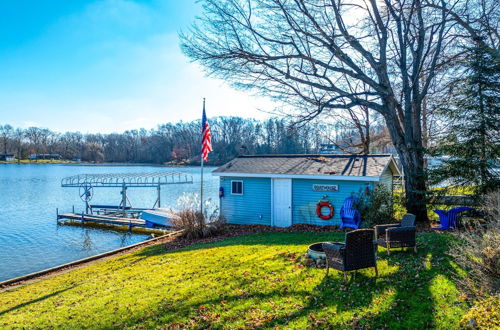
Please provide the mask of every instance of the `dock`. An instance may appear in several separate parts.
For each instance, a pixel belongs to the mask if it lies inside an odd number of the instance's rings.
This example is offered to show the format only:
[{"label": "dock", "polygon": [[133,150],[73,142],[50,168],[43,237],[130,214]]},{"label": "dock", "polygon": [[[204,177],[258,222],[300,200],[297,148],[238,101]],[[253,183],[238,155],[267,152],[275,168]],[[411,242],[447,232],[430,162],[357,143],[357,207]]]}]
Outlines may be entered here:
[{"label": "dock", "polygon": [[89,214],[67,213],[57,214],[57,220],[66,220],[79,221],[83,223],[87,221],[90,222],[105,224],[124,226],[128,226],[129,228],[136,227],[146,227],[146,221],[142,219],[128,218],[119,217],[102,215]]},{"label": "dock", "polygon": [[[161,187],[176,184],[193,184],[193,179],[192,175],[178,172],[162,172],[144,173],[117,173],[83,174],[66,177],[61,180],[61,187],[78,188],[78,192],[81,200],[85,203],[85,212],[76,213],[73,205],[73,211],[69,213],[59,213],[59,209],[56,209],[58,223],[63,223],[69,221],[76,223],[85,224],[86,222],[112,226],[126,226],[130,231],[134,227],[141,227],[147,230],[166,230],[170,228],[167,216],[160,213],[161,201]],[[157,193],[157,197],[153,206],[149,208],[142,208],[132,207],[131,203],[127,196],[127,190],[130,188],[149,188],[156,188]],[[121,202],[117,205],[89,204],[94,195],[94,188],[120,188]],[[148,217],[142,218],[143,213],[147,213]]]}]

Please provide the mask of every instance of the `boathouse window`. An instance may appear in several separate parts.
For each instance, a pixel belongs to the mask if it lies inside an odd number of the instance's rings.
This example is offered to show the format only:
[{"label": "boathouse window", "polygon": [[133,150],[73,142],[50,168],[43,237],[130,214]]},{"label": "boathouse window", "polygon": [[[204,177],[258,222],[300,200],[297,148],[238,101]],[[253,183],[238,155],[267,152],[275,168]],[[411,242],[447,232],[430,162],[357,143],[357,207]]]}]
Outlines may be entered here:
[{"label": "boathouse window", "polygon": [[231,194],[238,195],[243,195],[243,181],[231,181]]}]

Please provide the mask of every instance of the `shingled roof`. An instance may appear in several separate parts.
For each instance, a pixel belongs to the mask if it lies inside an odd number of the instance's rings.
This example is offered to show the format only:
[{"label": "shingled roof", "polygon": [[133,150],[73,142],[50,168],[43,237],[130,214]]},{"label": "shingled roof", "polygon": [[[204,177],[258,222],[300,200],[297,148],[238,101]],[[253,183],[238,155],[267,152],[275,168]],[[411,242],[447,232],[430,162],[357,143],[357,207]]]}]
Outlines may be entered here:
[{"label": "shingled roof", "polygon": [[215,175],[246,174],[294,175],[338,176],[357,177],[379,177],[390,164],[394,167],[392,155],[383,154],[361,155],[268,155],[240,156],[234,159],[222,166],[212,172]]}]

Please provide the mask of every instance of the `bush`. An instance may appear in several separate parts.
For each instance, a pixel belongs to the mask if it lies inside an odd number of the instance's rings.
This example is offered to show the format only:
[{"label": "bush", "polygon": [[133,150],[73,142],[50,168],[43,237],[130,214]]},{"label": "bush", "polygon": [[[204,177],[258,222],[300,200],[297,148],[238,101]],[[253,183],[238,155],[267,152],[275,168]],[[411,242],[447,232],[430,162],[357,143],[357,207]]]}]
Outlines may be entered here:
[{"label": "bush", "polygon": [[482,206],[485,216],[486,220],[490,222],[494,221],[495,219],[498,220],[500,216],[500,191],[497,191],[484,195],[483,200]]},{"label": "bush", "polygon": [[461,328],[495,329],[500,328],[500,310],[498,306],[500,306],[500,295],[496,295],[477,301],[471,309],[463,316],[460,322]]},{"label": "bush", "polygon": [[181,236],[190,239],[195,239],[208,237],[216,235],[222,232],[225,227],[225,222],[223,218],[219,216],[218,209],[211,206],[211,199],[204,202],[204,212],[202,213],[200,209],[200,200],[197,194],[185,194],[177,200],[177,210],[171,210],[171,224],[175,230],[182,230]]},{"label": "bush", "polygon": [[487,221],[485,225],[481,225],[477,224],[473,229],[466,229],[465,231],[457,233],[458,241],[450,253],[454,258],[457,264],[466,270],[466,274],[463,278],[459,278],[459,281],[472,297],[478,299],[488,295],[495,295],[499,294],[500,286],[500,220],[498,216],[498,192],[494,196],[490,195],[484,198],[484,209]]},{"label": "bush", "polygon": [[389,191],[385,186],[379,185],[368,195],[363,195],[359,196],[359,201],[355,207],[360,211],[362,219],[368,227],[373,227],[374,225],[381,224],[393,223],[394,211],[393,207],[394,205],[394,199],[391,191]]}]

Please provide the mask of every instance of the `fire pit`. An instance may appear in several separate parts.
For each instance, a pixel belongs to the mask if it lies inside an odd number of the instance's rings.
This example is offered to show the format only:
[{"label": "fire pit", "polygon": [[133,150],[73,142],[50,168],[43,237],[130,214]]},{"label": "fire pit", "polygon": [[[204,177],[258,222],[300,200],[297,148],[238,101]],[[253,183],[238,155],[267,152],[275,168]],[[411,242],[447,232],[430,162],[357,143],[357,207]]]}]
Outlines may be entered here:
[{"label": "fire pit", "polygon": [[325,242],[320,242],[312,244],[308,248],[308,254],[310,258],[316,260],[320,259],[324,259],[327,257],[326,256],[323,250],[322,245]]}]

